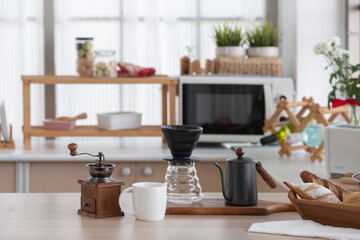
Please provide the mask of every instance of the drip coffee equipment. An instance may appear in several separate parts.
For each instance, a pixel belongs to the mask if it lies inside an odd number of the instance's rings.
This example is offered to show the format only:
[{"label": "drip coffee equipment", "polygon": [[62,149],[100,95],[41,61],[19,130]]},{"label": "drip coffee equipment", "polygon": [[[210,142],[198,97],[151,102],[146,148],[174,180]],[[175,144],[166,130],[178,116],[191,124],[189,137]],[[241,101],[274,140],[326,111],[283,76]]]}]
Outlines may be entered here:
[{"label": "drip coffee equipment", "polygon": [[167,185],[167,197],[168,201],[177,204],[190,204],[199,201],[203,198],[203,195],[199,180],[195,166],[195,163],[201,160],[197,157],[191,156],[192,152],[196,145],[203,130],[201,127],[189,125],[166,125],[161,127],[164,136],[172,155],[162,158],[166,161],[168,161],[168,165],[165,177],[165,182]]},{"label": "drip coffee equipment", "polygon": [[86,155],[98,158],[96,163],[92,163],[86,164],[87,169],[91,177],[84,179],[79,179],[78,182],[81,186],[81,207],[78,211],[79,214],[96,218],[101,218],[119,216],[123,215],[118,203],[119,196],[121,192],[121,188],[124,184],[124,182],[119,180],[113,179],[111,176],[116,165],[109,163],[104,163],[105,159],[104,153],[100,152],[96,155],[88,153],[77,153],[78,144],[72,142],[68,147],[71,156]]},{"label": "drip coffee equipment", "polygon": [[233,157],[226,160],[226,180],[224,184],[224,179],[223,172],[219,164],[215,162],[214,165],[218,167],[220,174],[221,178],[222,190],[224,199],[225,197],[225,202],[230,205],[249,206],[256,205],[258,201],[257,195],[257,191],[256,170],[263,179],[271,188],[275,188],[277,185],[276,181],[272,178],[270,174],[263,168],[261,162],[257,162],[251,158],[243,156],[244,152],[242,148],[238,148],[236,151],[236,157]]}]

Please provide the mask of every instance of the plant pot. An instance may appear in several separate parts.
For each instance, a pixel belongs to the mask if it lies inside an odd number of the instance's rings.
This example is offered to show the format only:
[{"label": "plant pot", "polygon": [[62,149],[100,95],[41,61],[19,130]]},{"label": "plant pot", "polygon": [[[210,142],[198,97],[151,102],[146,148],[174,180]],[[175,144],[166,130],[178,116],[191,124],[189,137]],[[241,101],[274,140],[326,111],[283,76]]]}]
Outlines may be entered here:
[{"label": "plant pot", "polygon": [[216,57],[226,56],[227,57],[245,57],[246,52],[245,48],[237,46],[227,46],[223,47],[217,47],[216,50]]},{"label": "plant pot", "polygon": [[247,53],[248,57],[257,57],[270,58],[274,58],[279,57],[279,48],[277,47],[250,47],[249,49],[248,47]]}]

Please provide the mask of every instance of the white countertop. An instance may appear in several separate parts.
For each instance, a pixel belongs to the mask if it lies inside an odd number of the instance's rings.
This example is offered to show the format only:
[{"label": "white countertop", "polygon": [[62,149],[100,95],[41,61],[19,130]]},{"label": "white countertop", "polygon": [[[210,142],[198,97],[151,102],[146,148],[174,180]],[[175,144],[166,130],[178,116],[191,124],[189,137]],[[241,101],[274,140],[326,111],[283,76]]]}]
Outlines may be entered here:
[{"label": "white countertop", "polygon": [[[32,141],[32,150],[24,150],[20,143],[16,142],[16,150],[0,150],[0,162],[46,162],[50,161],[73,162],[91,162],[95,160],[88,156],[81,156],[73,157],[69,155],[68,144],[74,142],[78,144],[78,153],[85,152],[89,152],[95,154],[100,150],[104,153],[107,161],[116,162],[126,161],[147,162],[155,162],[162,161],[163,157],[171,155],[167,147],[160,138],[94,138],[64,138],[49,140],[42,138],[34,138]],[[246,156],[250,157],[257,161],[261,161],[264,167],[276,177],[294,182],[301,182],[299,175],[301,171],[306,170],[313,172],[322,177],[326,177],[325,162],[311,162],[309,153],[303,150],[294,151],[290,157],[280,157],[278,153],[280,146],[260,146],[258,147],[243,147]],[[227,158],[235,156],[232,150],[222,147],[209,146],[205,147],[200,146],[194,150],[193,155],[199,157],[202,162],[225,161]]]},{"label": "white countertop", "polygon": [[[93,154],[97,154],[97,152],[103,152],[107,161],[146,161],[162,161],[163,157],[172,155],[171,154],[166,144],[163,144],[161,138],[156,137],[132,138],[122,138],[100,137],[92,138],[86,137],[71,138],[67,137],[45,140],[45,138],[32,138],[32,150],[24,150],[23,145],[17,141],[15,150],[3,149],[0,150],[0,161],[27,161],[25,162],[54,161],[87,162],[95,160],[88,156],[79,156],[73,157],[69,155],[68,144],[73,142],[78,144],[77,153],[87,152]],[[234,155],[231,150],[219,146],[215,148],[198,148],[194,150],[193,155],[199,157],[204,161],[219,161],[223,160]]]}]

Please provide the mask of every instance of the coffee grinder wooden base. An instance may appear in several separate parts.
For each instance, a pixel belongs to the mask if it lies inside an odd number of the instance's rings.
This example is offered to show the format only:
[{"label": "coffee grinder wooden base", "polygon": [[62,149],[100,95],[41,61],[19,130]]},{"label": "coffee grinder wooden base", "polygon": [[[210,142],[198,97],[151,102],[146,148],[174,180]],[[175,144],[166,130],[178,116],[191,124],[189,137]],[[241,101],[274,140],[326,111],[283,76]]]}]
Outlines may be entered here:
[{"label": "coffee grinder wooden base", "polygon": [[94,218],[105,218],[109,217],[122,216],[124,215],[119,206],[118,200],[121,192],[121,188],[124,184],[124,182],[118,180],[108,183],[97,183],[91,182],[86,179],[79,179],[78,182],[81,186],[81,196],[80,201],[81,207],[78,211],[78,215],[79,214],[87,216]]}]

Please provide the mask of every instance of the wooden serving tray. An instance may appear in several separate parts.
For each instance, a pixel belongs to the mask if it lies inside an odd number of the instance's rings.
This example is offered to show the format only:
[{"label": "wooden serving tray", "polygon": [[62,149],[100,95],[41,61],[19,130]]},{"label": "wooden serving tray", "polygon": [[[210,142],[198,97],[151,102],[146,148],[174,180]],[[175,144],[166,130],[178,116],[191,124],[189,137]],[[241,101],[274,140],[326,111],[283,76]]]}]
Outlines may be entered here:
[{"label": "wooden serving tray", "polygon": [[305,220],[311,220],[325,225],[329,225],[337,227],[355,228],[360,229],[360,207],[351,205],[343,204],[338,204],[322,202],[314,201],[315,200],[298,199],[294,191],[289,191],[288,196],[291,202],[292,202],[300,216]]},{"label": "wooden serving tray", "polygon": [[234,206],[226,204],[223,198],[205,198],[199,202],[189,205],[180,205],[176,204],[168,203],[166,213],[168,215],[267,215],[273,213],[291,211],[296,211],[293,205],[289,203],[279,203],[261,200],[258,200],[258,204],[254,206]]}]

